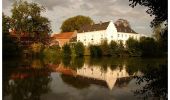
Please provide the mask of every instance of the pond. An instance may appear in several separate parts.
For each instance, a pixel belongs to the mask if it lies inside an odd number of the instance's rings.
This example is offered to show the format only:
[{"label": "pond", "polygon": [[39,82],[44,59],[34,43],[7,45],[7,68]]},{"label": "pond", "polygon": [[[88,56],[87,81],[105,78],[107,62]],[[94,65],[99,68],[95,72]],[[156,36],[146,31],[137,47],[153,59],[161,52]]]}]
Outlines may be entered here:
[{"label": "pond", "polygon": [[105,57],[101,58],[95,58],[86,57],[82,58],[71,58],[41,59],[35,58],[23,59],[19,59],[3,60],[3,100],[122,100],[157,99],[167,99],[167,87],[168,82],[167,65],[167,58],[109,58]]}]

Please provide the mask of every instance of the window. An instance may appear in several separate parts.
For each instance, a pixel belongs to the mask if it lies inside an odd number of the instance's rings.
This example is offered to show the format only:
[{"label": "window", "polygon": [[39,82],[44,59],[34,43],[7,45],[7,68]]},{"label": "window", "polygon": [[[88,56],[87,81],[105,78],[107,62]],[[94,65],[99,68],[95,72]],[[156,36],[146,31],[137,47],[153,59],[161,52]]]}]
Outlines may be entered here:
[{"label": "window", "polygon": [[127,35],[124,36],[127,37]]},{"label": "window", "polygon": [[123,33],[122,36],[123,38]]},{"label": "window", "polygon": [[119,33],[118,36],[119,38]]}]

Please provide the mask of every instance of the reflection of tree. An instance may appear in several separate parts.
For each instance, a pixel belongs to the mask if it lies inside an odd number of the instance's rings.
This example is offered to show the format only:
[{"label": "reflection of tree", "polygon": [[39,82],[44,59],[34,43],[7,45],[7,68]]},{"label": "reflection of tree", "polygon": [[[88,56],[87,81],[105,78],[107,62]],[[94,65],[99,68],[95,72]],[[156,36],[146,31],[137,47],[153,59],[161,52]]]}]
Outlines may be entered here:
[{"label": "reflection of tree", "polygon": [[149,97],[158,97],[163,99],[167,99],[167,85],[168,87],[167,82],[168,84],[167,79],[168,81],[167,76],[168,78],[167,73],[167,65],[160,65],[159,67],[149,66],[148,66],[144,69],[142,71],[144,74],[144,76],[138,77],[136,77],[137,81],[137,84],[142,84],[140,83],[146,82],[146,85],[142,87],[144,88],[140,89],[139,89],[134,92],[137,96],[138,95],[144,96],[145,99]]},{"label": "reflection of tree", "polygon": [[89,87],[90,84],[86,81],[83,81],[82,78],[80,78],[72,76],[61,74],[61,77],[64,82],[78,89],[81,89]]},{"label": "reflection of tree", "polygon": [[84,57],[74,57],[72,60],[71,68],[75,69],[79,69],[83,67],[84,63],[84,59],[85,61]]},{"label": "reflection of tree", "polygon": [[[30,61],[29,61],[30,63],[29,64],[27,60],[22,61],[19,63],[17,62],[21,60],[19,60],[12,62],[8,61],[8,64],[4,63],[3,66],[4,66],[3,71],[4,69],[3,78],[3,92],[4,92],[3,96],[11,95],[12,99],[13,100],[39,100],[41,95],[41,94],[46,93],[49,91],[48,83],[52,80],[51,79],[49,76],[50,74],[50,70],[46,67],[42,65],[44,64],[40,61],[42,60],[36,60],[33,63],[34,67],[30,66],[33,64],[31,62],[35,60]],[[38,68],[37,70],[37,66],[41,66]],[[15,64],[16,63],[18,64]]]},{"label": "reflection of tree", "polygon": [[51,79],[49,76],[48,78],[49,74],[47,71],[47,69],[37,69],[36,70],[28,69],[30,70],[25,72],[25,73],[22,71],[23,72],[19,72],[22,77],[23,74],[26,74],[28,76],[22,79],[18,78],[14,78],[13,80],[14,80],[13,84],[10,84],[9,87],[10,92],[12,95],[12,99],[15,100],[25,100],[23,99],[30,100],[38,100],[40,99],[40,95],[49,91],[48,83],[49,83]]},{"label": "reflection of tree", "polygon": [[65,67],[69,67],[71,64],[70,65],[71,57],[67,56],[69,57],[62,57],[62,62]]}]

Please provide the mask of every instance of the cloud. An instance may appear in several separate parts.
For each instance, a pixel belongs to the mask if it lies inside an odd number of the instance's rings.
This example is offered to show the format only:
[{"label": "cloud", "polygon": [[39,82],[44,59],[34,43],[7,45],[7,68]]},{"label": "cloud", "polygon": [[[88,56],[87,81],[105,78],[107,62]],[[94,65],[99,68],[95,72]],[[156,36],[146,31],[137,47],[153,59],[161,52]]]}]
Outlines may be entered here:
[{"label": "cloud", "polygon": [[[38,3],[42,5],[46,8],[46,12],[43,12],[42,15],[50,19],[53,32],[58,32],[60,31],[60,27],[63,21],[70,17],[72,17],[78,15],[82,15],[91,17],[95,22],[103,21],[108,21],[112,20],[115,21],[120,18],[122,18],[127,19],[130,23],[132,27],[135,30],[140,33],[147,33],[145,34],[151,33],[150,22],[152,21],[153,17],[150,17],[146,12],[146,8],[141,6],[137,6],[134,8],[130,7],[129,4],[130,4],[129,0],[28,0],[30,1]],[[4,12],[8,15],[10,15],[11,3],[12,5],[13,0],[3,0],[3,12]],[[139,28],[139,27],[143,27],[144,28]]]}]

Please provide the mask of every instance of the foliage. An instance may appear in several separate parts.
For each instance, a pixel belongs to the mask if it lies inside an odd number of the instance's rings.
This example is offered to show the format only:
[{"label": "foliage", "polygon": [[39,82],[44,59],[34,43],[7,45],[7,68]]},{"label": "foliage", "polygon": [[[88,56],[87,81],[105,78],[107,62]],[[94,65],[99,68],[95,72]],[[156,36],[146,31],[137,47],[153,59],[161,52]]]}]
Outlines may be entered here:
[{"label": "foliage", "polygon": [[149,65],[144,69],[141,71],[145,74],[142,76],[134,77],[138,80],[137,81],[136,83],[140,85],[141,84],[144,82],[147,84],[145,85],[140,89],[139,89],[134,92],[136,96],[137,95],[140,95],[141,96],[142,94],[144,99],[149,99],[151,97],[159,97],[159,99],[167,100],[165,99],[167,99],[168,89],[168,73],[167,68],[169,67],[165,64],[166,65],[160,65],[157,67],[153,66],[149,66]]},{"label": "foliage", "polygon": [[3,39],[2,43],[3,51],[3,58],[10,57],[8,56],[12,57],[11,56],[19,57],[21,53],[22,50],[18,45],[17,41],[11,37],[8,30],[9,30],[10,26],[10,21],[11,19],[7,16],[3,14],[2,17],[2,35]]},{"label": "foliage", "polygon": [[62,32],[72,32],[76,30],[79,30],[82,26],[91,24],[92,22],[93,24],[93,21],[90,17],[79,15],[78,16],[72,17],[65,20],[62,24],[61,28]]},{"label": "foliage", "polygon": [[70,57],[72,53],[71,50],[71,48],[69,44],[64,44],[62,48],[62,56],[66,57]]},{"label": "foliage", "polygon": [[122,41],[119,41],[117,50],[117,54],[120,58],[121,57],[127,56],[127,53],[125,49],[124,45]]},{"label": "foliage", "polygon": [[154,26],[156,26],[165,21],[167,21],[168,17],[168,0],[162,0],[164,1],[160,0],[128,0],[131,2],[130,6],[133,7],[134,7],[138,4],[142,6],[144,6],[148,7],[147,11],[146,11],[150,16],[154,16],[155,17],[151,23],[152,28]]},{"label": "foliage", "polygon": [[140,40],[140,47],[142,54],[142,56],[157,56],[158,54],[158,46],[156,42],[153,38],[145,37],[141,37]]},{"label": "foliage", "polygon": [[111,56],[116,56],[117,55],[117,51],[118,45],[116,41],[111,41],[109,45],[109,52]]},{"label": "foliage", "polygon": [[131,2],[130,6],[133,7],[134,7],[138,4],[142,6],[144,6],[148,7],[147,11],[146,11],[150,16],[154,16],[154,18],[151,23],[151,27],[154,27],[154,31],[155,31],[154,35],[159,41],[157,42],[161,45],[159,45],[161,50],[165,52],[166,54],[168,51],[168,44],[167,46],[168,42],[168,0],[162,0],[164,1],[160,0],[128,0]]},{"label": "foliage", "polygon": [[128,50],[130,54],[130,56],[141,56],[141,51],[139,45],[140,47],[139,42],[139,41],[132,38],[129,38],[126,42],[126,47]]},{"label": "foliage", "polygon": [[98,57],[102,56],[102,51],[100,47],[101,46],[94,45],[90,45],[89,50],[90,48],[90,55],[93,57]]},{"label": "foliage", "polygon": [[31,44],[30,49],[31,47],[31,51],[35,54],[36,54],[40,53],[43,48],[43,44],[39,42],[40,43],[35,43]]},{"label": "foliage", "polygon": [[18,35],[20,37],[23,33],[30,37],[32,37],[36,38],[36,41],[44,42],[43,40],[47,38],[48,37],[48,33],[51,32],[50,26],[50,22],[46,17],[42,17],[41,14],[42,11],[45,11],[45,8],[35,3],[28,3],[27,1],[23,1],[22,0],[18,1],[17,3],[17,1],[13,4],[12,13],[11,27],[13,28]]},{"label": "foliage", "polygon": [[80,56],[79,57],[84,55],[85,49],[84,45],[82,44],[84,43],[78,42],[77,42],[74,47],[76,56]]},{"label": "foliage", "polygon": [[109,56],[110,55],[109,50],[109,46],[107,40],[103,40],[105,41],[102,41],[100,47],[102,51],[102,55],[107,56]]},{"label": "foliage", "polygon": [[54,62],[55,60],[60,58],[61,56],[61,48],[58,46],[51,46],[53,47],[45,48],[42,53],[43,54],[43,58],[47,61],[49,61]]}]

